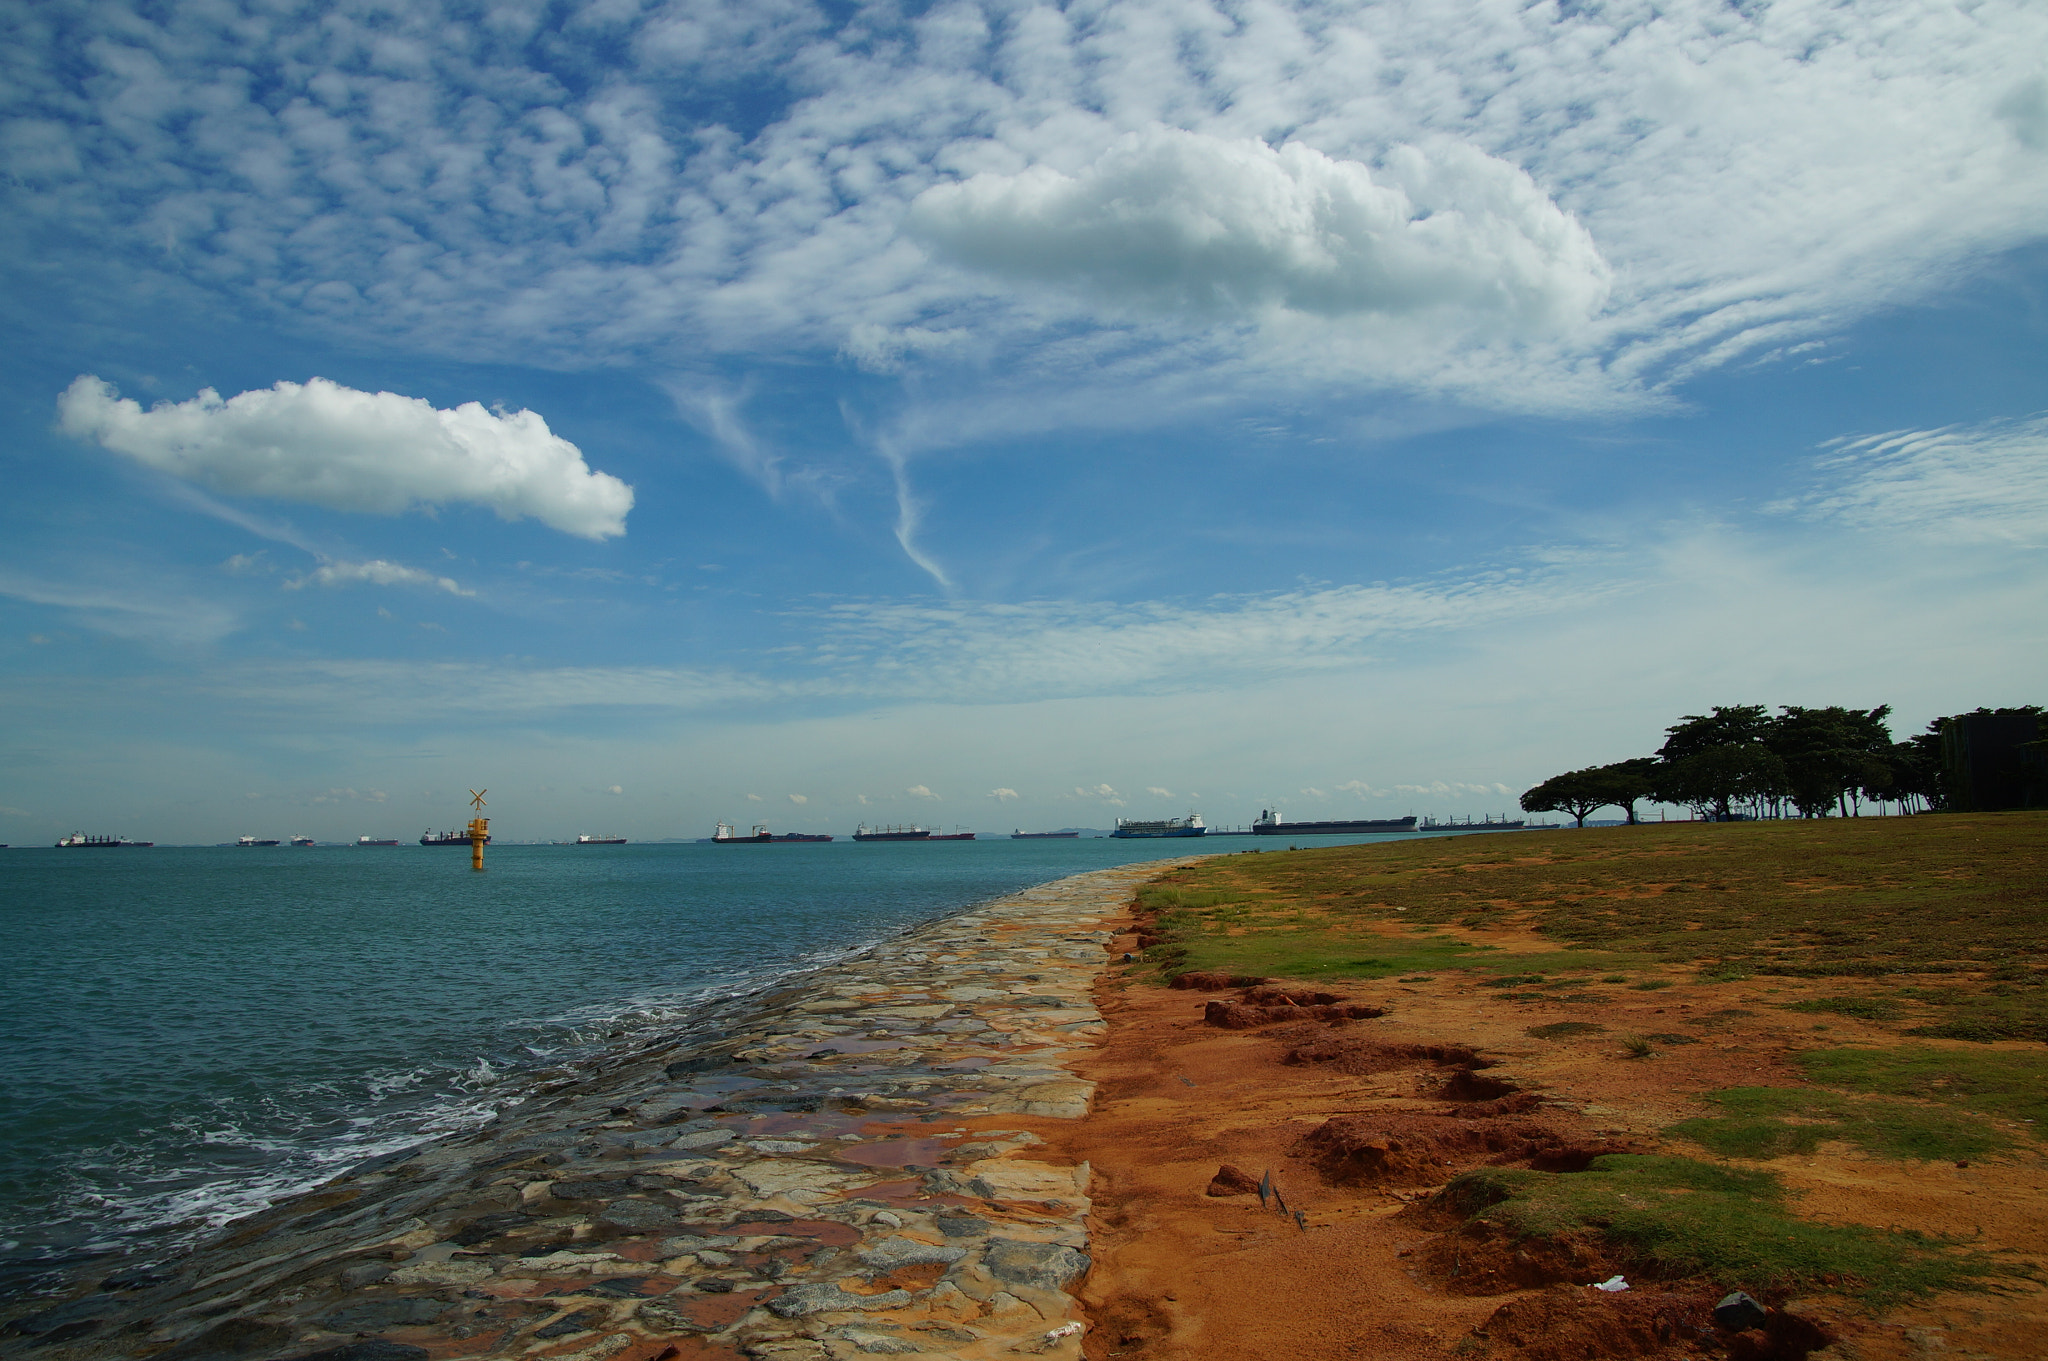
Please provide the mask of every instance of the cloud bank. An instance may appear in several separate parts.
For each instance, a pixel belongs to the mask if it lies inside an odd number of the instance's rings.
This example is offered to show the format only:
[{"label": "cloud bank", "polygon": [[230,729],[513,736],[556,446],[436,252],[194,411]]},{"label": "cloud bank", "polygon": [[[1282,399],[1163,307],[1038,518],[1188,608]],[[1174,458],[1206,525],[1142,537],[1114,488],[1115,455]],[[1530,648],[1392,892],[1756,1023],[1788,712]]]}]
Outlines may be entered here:
[{"label": "cloud bank", "polygon": [[[1083,7],[1015,0],[902,7],[692,0],[568,0],[550,7],[338,0],[317,10],[247,6],[226,26],[203,7],[133,8],[52,0],[1,61],[13,92],[0,230],[16,258],[124,296],[172,280],[308,332],[473,359],[664,368],[831,363],[1097,399],[1062,403],[1068,421],[1153,409],[1174,390],[1354,392],[1361,382],[1522,409],[1610,409],[1713,368],[1943,288],[1987,255],[2040,239],[2048,216],[2048,11],[2035,0],[1811,0],[1576,3],[1115,0]],[[1274,321],[1316,321],[1305,340]]]},{"label": "cloud bank", "polygon": [[217,492],[309,503],[339,510],[394,515],[415,507],[467,503],[489,508],[503,519],[532,518],[568,534],[595,540],[622,534],[634,492],[618,478],[590,469],[575,445],[553,434],[538,412],[493,413],[474,402],[442,411],[424,400],[387,392],[365,393],[317,377],[302,385],[285,381],[224,400],[210,387],[183,404],[160,403],[148,411],[94,375],[80,375],[59,398],[60,425],[64,432]]}]

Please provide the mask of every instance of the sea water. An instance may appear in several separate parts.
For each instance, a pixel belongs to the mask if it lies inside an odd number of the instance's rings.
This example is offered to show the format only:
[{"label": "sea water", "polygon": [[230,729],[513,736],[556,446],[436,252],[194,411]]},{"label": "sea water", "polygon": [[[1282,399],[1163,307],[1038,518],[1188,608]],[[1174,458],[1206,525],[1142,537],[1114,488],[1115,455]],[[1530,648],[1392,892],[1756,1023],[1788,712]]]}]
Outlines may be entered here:
[{"label": "sea water", "polygon": [[686,1021],[692,1007],[859,948],[921,921],[1067,874],[1147,859],[1252,848],[1250,840],[1010,840],[970,842],[490,847],[486,872],[471,872],[467,847],[182,848],[0,851],[0,921],[11,956],[0,989],[0,1294],[47,1287],[55,1268],[160,1256],[221,1224],[381,1152],[479,1124],[551,1067]]}]

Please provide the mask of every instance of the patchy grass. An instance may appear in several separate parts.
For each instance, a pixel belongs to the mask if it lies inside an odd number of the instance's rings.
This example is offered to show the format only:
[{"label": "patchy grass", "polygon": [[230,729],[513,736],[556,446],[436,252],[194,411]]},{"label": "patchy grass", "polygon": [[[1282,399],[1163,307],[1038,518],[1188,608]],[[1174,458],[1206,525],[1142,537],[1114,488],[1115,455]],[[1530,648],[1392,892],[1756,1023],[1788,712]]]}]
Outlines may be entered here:
[{"label": "patchy grass", "polygon": [[1904,1008],[1896,999],[1877,997],[1830,997],[1803,1000],[1789,1005],[1788,1010],[1812,1014],[1825,1013],[1843,1015],[1880,1023],[1896,1022],[1906,1013]]},{"label": "patchy grass", "polygon": [[1645,1059],[1655,1056],[1656,1050],[1647,1037],[1639,1035],[1623,1036],[1621,1041],[1623,1056],[1629,1059]]},{"label": "patchy grass", "polygon": [[1911,1045],[1885,1049],[1850,1047],[1808,1051],[1796,1056],[1810,1078],[1828,1086],[1875,1094],[1915,1097],[2022,1122],[2033,1122],[2037,1135],[2048,1122],[2048,1053]]},{"label": "patchy grass", "polygon": [[1845,1141],[1879,1156],[1905,1160],[1969,1160],[2010,1144],[1986,1123],[1947,1110],[1893,1100],[1848,1097],[1832,1092],[1790,1088],[1744,1087],[1709,1093],[1707,1098],[1725,1113],[1719,1116],[1692,1119],[1670,1126],[1668,1132],[1693,1141],[1723,1157],[1759,1160],[1811,1152],[1827,1141]]},{"label": "patchy grass", "polygon": [[1478,1169],[1455,1178],[1440,1195],[1447,1206],[1516,1239],[1594,1236],[1636,1276],[1669,1280],[1702,1279],[1719,1288],[1741,1288],[1756,1294],[1838,1290],[1879,1308],[1947,1290],[1985,1290],[2029,1274],[2025,1268],[1921,1234],[1801,1220],[1788,1213],[1783,1184],[1769,1172],[1724,1168],[1676,1157],[1606,1155],[1578,1174],[1498,1168]]}]

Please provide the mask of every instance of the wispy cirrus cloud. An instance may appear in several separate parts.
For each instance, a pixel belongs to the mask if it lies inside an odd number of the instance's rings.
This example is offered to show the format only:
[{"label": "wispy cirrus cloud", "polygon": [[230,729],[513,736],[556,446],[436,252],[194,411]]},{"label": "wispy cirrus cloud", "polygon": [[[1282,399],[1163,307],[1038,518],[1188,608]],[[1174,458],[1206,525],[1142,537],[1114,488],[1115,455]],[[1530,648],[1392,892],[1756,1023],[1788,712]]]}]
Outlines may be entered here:
[{"label": "wispy cirrus cloud", "polygon": [[2048,415],[2029,418],[1842,438],[1822,446],[1830,451],[1816,462],[1819,486],[1803,495],[1774,503],[1766,508],[1871,529],[1902,530],[1944,539],[2035,545],[2048,543]]}]

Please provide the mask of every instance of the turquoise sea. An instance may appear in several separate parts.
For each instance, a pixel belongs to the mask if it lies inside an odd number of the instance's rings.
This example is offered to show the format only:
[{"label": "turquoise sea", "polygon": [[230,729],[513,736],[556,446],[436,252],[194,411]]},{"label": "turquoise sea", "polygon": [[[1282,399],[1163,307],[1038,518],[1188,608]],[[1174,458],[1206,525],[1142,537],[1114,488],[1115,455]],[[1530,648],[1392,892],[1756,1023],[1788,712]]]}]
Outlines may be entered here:
[{"label": "turquoise sea", "polygon": [[13,957],[0,988],[6,1081],[0,1088],[0,1294],[47,1285],[55,1269],[103,1255],[162,1255],[205,1230],[380,1152],[481,1121],[544,1070],[657,1027],[685,1025],[694,1002],[747,989],[925,920],[1042,881],[1119,863],[1252,847],[1251,840],[999,840],[923,844],[492,846],[484,874],[471,872],[466,848],[184,848],[0,851],[0,921]]}]

